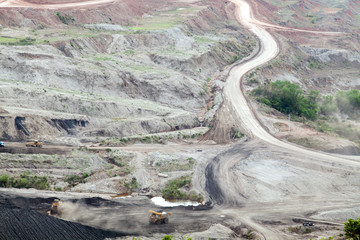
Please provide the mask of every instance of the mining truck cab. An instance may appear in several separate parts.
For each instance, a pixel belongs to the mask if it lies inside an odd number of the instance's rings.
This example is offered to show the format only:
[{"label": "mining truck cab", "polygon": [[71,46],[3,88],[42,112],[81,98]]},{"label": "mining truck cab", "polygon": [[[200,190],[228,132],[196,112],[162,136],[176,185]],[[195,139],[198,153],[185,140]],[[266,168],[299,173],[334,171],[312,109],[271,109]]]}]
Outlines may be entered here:
[{"label": "mining truck cab", "polygon": [[149,210],[150,213],[149,218],[149,223],[152,224],[158,224],[156,225],[163,224],[167,224],[169,221],[169,216],[173,213],[171,212],[167,212],[169,213],[162,211],[164,210],[152,211],[154,210]]}]

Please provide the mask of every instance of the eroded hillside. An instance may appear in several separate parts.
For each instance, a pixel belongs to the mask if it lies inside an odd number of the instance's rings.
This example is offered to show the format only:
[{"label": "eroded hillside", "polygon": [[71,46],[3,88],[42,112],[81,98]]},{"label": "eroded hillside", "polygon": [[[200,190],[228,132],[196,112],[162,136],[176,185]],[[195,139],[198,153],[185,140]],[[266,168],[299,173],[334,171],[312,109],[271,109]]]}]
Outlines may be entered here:
[{"label": "eroded hillside", "polygon": [[[254,40],[238,28],[224,7],[214,1],[204,5],[178,2],[161,7],[161,2],[157,11],[150,10],[145,4],[140,7],[133,7],[134,3],[120,2],[119,6],[126,12],[130,9],[137,9],[137,14],[130,14],[126,20],[116,19],[117,7],[106,6],[111,10],[106,21],[91,12],[101,11],[103,6],[91,8],[87,14],[86,22],[78,13],[82,9],[74,10],[62,9],[57,11],[42,9],[37,14],[51,15],[55,21],[49,22],[40,20],[28,22],[24,12],[32,10],[20,8],[2,9],[1,14],[6,17],[1,34],[1,67],[0,71],[2,108],[2,136],[11,139],[39,138],[46,139],[56,136],[76,135],[86,137],[120,137],[177,130],[205,125],[203,114],[222,100],[213,101],[214,97],[220,94],[212,90],[212,84],[222,69],[236,61],[249,55],[256,44]],[[13,16],[10,12],[18,13]]]}]

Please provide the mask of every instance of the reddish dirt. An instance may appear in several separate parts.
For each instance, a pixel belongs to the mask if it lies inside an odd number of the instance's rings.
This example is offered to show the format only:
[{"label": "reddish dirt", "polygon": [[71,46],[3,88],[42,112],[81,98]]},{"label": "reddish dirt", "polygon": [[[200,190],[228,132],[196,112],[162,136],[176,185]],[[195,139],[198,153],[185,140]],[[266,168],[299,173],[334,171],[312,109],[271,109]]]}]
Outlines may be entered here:
[{"label": "reddish dirt", "polygon": [[[42,24],[49,26],[66,27],[55,14],[59,11],[63,15],[71,16],[74,20],[73,24],[100,23],[109,22],[124,25],[132,23],[136,17],[140,17],[145,13],[156,9],[157,11],[171,9],[178,7],[180,3],[176,1],[166,2],[158,0],[130,1],[132,0],[119,0],[82,1],[68,0],[56,1],[56,5],[54,4],[55,0],[33,0],[27,1],[16,0],[12,1],[8,1],[0,2],[0,23],[4,26],[23,26],[25,23],[27,27]],[[76,2],[79,5],[72,5]],[[26,19],[31,21],[23,21]]]},{"label": "reddish dirt", "polygon": [[[191,0],[174,0],[170,1],[152,0],[137,1],[127,0],[91,0],[87,1],[71,0],[10,0],[0,1],[0,24],[4,26],[19,26],[34,27],[40,25],[63,28],[68,26],[59,21],[61,20],[56,16],[57,11],[63,16],[67,15],[75,20],[67,24],[111,23],[125,25],[134,24],[137,18],[141,17],[146,13],[151,14],[152,11],[164,11],[171,10],[182,7],[191,7],[199,5],[204,6],[203,2],[198,2]],[[205,6],[209,6],[211,8],[206,8],[200,12],[196,18],[189,19],[189,25],[193,26],[199,29],[206,29],[211,27],[211,24],[218,24],[218,20],[226,16],[227,12],[225,8],[224,0],[211,0],[206,2]],[[211,12],[216,9],[217,15]]]}]

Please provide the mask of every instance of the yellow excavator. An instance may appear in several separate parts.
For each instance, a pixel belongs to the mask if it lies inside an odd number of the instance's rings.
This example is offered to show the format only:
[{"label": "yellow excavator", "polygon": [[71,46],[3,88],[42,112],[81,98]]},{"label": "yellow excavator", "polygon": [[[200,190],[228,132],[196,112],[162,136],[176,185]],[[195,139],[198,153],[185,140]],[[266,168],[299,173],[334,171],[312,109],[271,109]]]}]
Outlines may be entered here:
[{"label": "yellow excavator", "polygon": [[152,210],[149,210],[150,213],[149,218],[149,223],[154,224],[158,224],[156,225],[163,224],[167,224],[169,222],[169,218],[168,217],[173,213],[171,212],[167,212],[169,213],[162,211],[164,210],[160,210],[156,212]]},{"label": "yellow excavator", "polygon": [[43,145],[43,143],[37,140],[34,140],[36,141],[26,143],[26,147],[42,147]]}]

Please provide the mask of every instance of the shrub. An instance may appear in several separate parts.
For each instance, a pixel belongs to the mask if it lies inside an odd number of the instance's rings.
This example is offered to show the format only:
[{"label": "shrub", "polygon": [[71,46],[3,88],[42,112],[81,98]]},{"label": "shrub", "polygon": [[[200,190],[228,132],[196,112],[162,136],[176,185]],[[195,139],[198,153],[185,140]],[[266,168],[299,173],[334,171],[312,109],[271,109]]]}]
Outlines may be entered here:
[{"label": "shrub", "polygon": [[360,218],[355,219],[357,220],[352,219],[348,219],[348,221],[343,224],[345,225],[344,228],[345,235],[347,238],[351,238],[354,240],[360,240]]},{"label": "shrub", "polygon": [[257,100],[286,114],[293,114],[299,116],[303,116],[314,121],[317,117],[319,109],[317,104],[318,92],[312,90],[306,97],[303,93],[299,86],[291,83],[287,81],[279,81],[279,80],[270,84],[256,89],[253,92],[254,95],[260,95]]},{"label": "shrub", "polygon": [[360,91],[355,89],[354,90],[344,91],[339,91],[336,96],[336,101],[338,108],[342,113],[346,113],[350,116],[356,116],[360,109]]},{"label": "shrub", "polygon": [[7,175],[3,175],[1,176],[0,177],[0,187],[8,187],[9,180],[9,176]]},{"label": "shrub", "polygon": [[172,240],[172,236],[170,235],[166,235],[161,239],[164,240]]},{"label": "shrub", "polygon": [[31,176],[27,173],[23,173],[25,174],[21,174],[19,177],[13,178],[14,177],[10,178],[9,177],[8,175],[2,175],[0,178],[0,187],[5,187],[24,188],[34,188],[43,190],[44,189],[48,189],[50,186],[47,177],[38,177],[37,175],[33,176]]},{"label": "shrub", "polygon": [[241,133],[238,129],[234,128],[230,129],[232,130],[231,133],[231,138],[234,139],[238,139],[244,136],[245,135]]},{"label": "shrub", "polygon": [[83,173],[79,175],[71,175],[67,177],[65,181],[68,182],[69,186],[74,186],[80,183],[85,183],[85,179],[90,175],[87,173]]},{"label": "shrub", "polygon": [[133,177],[130,182],[124,182],[124,188],[125,186],[128,190],[132,191],[138,187],[138,185],[136,177]]},{"label": "shrub", "polygon": [[62,23],[68,25],[70,21],[71,22],[74,22],[75,20],[74,18],[68,15],[64,15],[63,17],[60,13],[61,12],[56,12],[56,15]]},{"label": "shrub", "polygon": [[181,177],[170,181],[170,183],[163,189],[162,190],[162,194],[165,199],[188,199],[189,197],[186,193],[179,190],[179,188],[180,188],[186,185],[190,185],[191,181],[191,177]]}]

